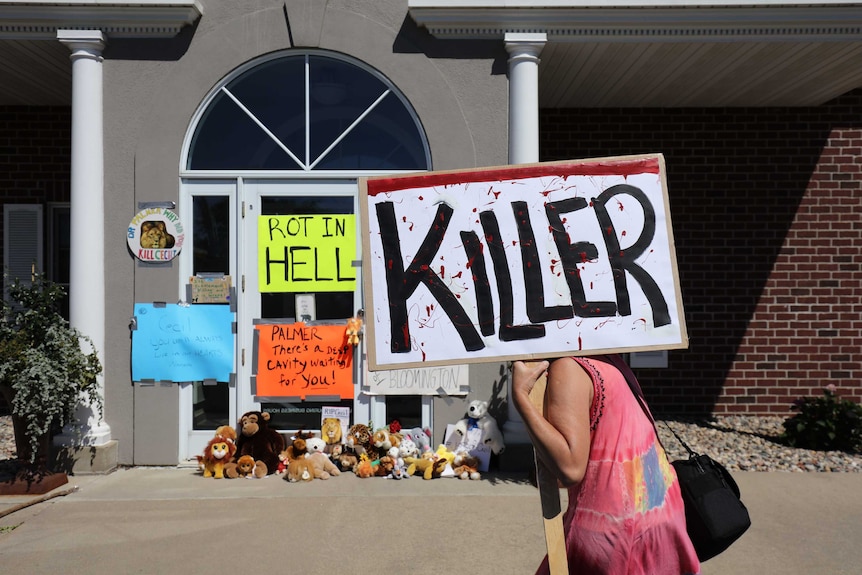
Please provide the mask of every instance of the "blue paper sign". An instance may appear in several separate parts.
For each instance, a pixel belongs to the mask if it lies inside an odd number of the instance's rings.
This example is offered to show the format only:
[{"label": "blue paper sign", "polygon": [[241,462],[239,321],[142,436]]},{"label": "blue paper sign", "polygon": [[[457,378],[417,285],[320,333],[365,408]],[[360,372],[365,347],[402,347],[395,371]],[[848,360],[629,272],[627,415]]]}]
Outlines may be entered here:
[{"label": "blue paper sign", "polygon": [[226,383],[234,369],[234,335],[232,326],[234,318],[229,305],[199,305],[183,306],[175,304],[159,305],[148,303],[135,303],[137,329],[132,332],[132,381],[150,380],[182,382],[212,379]]}]

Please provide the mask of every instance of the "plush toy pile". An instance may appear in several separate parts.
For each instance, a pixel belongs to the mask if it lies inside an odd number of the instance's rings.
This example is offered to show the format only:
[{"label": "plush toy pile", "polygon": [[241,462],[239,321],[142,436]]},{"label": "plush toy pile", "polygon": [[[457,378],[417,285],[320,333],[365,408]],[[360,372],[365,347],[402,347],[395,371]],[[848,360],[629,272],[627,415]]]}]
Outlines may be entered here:
[{"label": "plush toy pile", "polygon": [[[375,428],[370,424],[354,423],[344,434],[339,418],[324,418],[319,434],[301,429],[286,442],[279,432],[269,427],[270,414],[266,412],[249,411],[240,418],[237,431],[230,426],[219,427],[198,461],[204,477],[256,479],[279,473],[289,483],[309,482],[318,479],[326,480],[348,471],[360,478],[381,477],[398,480],[420,475],[427,480],[445,477],[476,480],[481,478],[479,459],[464,449],[452,451],[444,443],[431,450],[431,430],[426,428],[402,429],[397,421],[385,427]],[[458,421],[455,427],[456,432],[464,436],[472,426],[483,426],[489,433],[487,440],[492,449],[502,450],[502,435],[488,415],[486,402],[470,402],[468,418]]]}]

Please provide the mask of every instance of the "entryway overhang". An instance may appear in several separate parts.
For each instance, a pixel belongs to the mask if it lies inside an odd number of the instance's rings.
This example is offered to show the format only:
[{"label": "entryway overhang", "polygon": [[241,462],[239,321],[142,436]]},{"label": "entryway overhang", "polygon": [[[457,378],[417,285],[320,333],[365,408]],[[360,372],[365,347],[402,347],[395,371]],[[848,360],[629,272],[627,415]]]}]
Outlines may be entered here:
[{"label": "entryway overhang", "polygon": [[837,0],[820,2],[768,1],[703,1],[696,2],[507,0],[407,0],[411,18],[436,38],[458,40],[503,39],[507,33],[546,34],[547,41],[540,54],[539,99],[540,108],[603,107],[666,107],[817,106],[862,85],[862,3]]},{"label": "entryway overhang", "polygon": [[197,0],[176,0],[169,2],[150,0],[96,2],[89,0],[68,0],[64,2],[37,0],[28,2],[0,1],[0,105],[43,106],[68,106],[71,102],[71,66],[69,62],[69,49],[57,40],[57,30],[99,30],[109,39],[132,38],[163,39],[175,37],[185,27],[193,24],[201,17],[202,9]]}]

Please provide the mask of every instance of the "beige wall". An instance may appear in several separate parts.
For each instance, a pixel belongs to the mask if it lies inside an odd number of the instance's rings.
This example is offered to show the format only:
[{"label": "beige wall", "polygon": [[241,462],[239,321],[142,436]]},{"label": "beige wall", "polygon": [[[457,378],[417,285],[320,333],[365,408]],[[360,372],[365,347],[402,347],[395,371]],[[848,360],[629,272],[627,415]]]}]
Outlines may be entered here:
[{"label": "beige wall", "polygon": [[[501,42],[438,42],[411,22],[403,0],[325,1],[315,0],[265,0],[238,2],[202,0],[203,16],[196,26],[170,41],[110,41],[105,52],[104,75],[107,268],[106,417],[120,446],[120,463],[133,463],[134,395],[130,380],[130,338],[128,326],[135,301],[173,301],[177,298],[178,267],[140,268],[127,251],[124,232],[139,202],[178,200],[180,157],[185,136],[196,110],[215,85],[235,68],[252,59],[274,51],[310,47],[340,52],[361,60],[387,76],[410,100],[428,136],[434,170],[464,168],[505,164],[507,160],[507,103],[506,54]],[[465,400],[449,398],[435,401],[435,441],[441,441],[445,425],[464,416]],[[473,369],[471,398],[491,400],[492,388],[499,382],[499,366],[483,366]]]}]

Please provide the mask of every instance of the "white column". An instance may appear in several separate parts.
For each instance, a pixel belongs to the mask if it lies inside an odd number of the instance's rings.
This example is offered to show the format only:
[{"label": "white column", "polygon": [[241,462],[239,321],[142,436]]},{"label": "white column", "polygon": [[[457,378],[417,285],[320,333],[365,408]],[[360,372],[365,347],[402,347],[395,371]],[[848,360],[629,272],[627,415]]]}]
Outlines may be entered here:
[{"label": "white column", "polygon": [[539,106],[538,95],[539,55],[546,42],[546,34],[526,33],[506,33],[505,38],[505,47],[510,55],[509,62],[509,164],[535,163],[539,161]]},{"label": "white column", "polygon": [[[547,40],[546,34],[528,33],[506,33],[505,38],[505,46],[510,56],[509,61],[509,164],[535,163],[539,161],[539,106],[538,95],[539,55]],[[507,401],[507,420],[502,427],[506,444],[528,444],[530,440],[522,419],[511,401]],[[508,397],[511,397],[511,378],[507,385]]]},{"label": "white column", "polygon": [[[105,331],[104,191],[103,160],[103,86],[102,51],[107,39],[101,30],[58,30],[56,38],[70,49],[72,66],[71,175],[70,230],[70,324],[91,339],[104,367]],[[112,439],[110,428],[88,402],[79,408],[78,419],[83,428],[83,437],[75,442],[85,445],[101,445]],[[100,394],[104,397],[104,375],[99,375]]]}]

